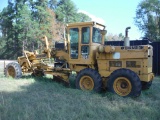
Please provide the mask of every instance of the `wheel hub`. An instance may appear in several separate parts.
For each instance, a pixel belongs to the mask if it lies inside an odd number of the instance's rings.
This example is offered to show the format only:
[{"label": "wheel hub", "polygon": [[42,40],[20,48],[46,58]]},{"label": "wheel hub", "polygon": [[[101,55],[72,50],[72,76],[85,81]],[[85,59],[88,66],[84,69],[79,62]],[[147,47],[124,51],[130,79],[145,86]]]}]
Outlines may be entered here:
[{"label": "wheel hub", "polygon": [[88,76],[83,76],[80,80],[80,88],[83,90],[91,90],[89,91],[93,90],[94,86],[94,82],[92,78]]},{"label": "wheel hub", "polygon": [[15,71],[14,67],[10,66],[8,69],[8,75],[14,78],[16,74]]},{"label": "wheel hub", "polygon": [[126,96],[131,92],[132,88],[132,86],[130,80],[124,77],[118,77],[114,82],[113,86],[114,90],[118,95],[122,96]]},{"label": "wheel hub", "polygon": [[127,89],[127,83],[126,82],[122,82],[121,84],[121,88],[125,89],[126,87]]}]

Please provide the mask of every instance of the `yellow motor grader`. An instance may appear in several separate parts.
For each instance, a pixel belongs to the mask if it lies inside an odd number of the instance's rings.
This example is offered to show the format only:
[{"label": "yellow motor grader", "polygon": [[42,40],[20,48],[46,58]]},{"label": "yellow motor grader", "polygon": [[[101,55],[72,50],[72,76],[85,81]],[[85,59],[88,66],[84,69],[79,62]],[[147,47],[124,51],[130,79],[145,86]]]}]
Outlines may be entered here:
[{"label": "yellow motor grader", "polygon": [[[82,23],[75,23],[67,24],[66,28],[67,34],[67,38],[64,43],[65,43],[64,49],[60,49],[56,48],[50,49],[48,46],[48,41],[46,37],[44,37],[46,47],[42,53],[38,54],[35,52],[24,51],[24,56],[18,57],[18,62],[10,63],[6,66],[5,71],[5,76],[10,76],[14,78],[20,78],[23,73],[31,73],[35,76],[42,76],[46,74],[50,74],[56,77],[60,78],[66,82],[70,83],[69,77],[72,71],[76,72],[76,77],[74,83],[77,89],[100,92],[103,88],[108,90],[121,96],[139,96],[142,89],[146,89],[150,87],[152,83],[154,76],[152,72],[152,63],[153,49],[151,45],[129,46],[127,43],[123,46],[104,46],[104,40],[106,32],[104,25],[94,22],[84,22]],[[45,63],[43,60],[47,58],[50,59],[51,57],[55,59],[54,63],[50,64]],[[58,62],[62,60],[64,62]]]}]

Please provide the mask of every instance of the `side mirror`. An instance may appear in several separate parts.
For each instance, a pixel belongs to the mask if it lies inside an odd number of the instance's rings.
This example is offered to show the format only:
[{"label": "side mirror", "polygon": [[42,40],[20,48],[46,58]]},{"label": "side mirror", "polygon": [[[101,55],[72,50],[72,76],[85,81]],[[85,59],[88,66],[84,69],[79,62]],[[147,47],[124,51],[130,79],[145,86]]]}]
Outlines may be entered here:
[{"label": "side mirror", "polygon": [[107,30],[101,30],[101,34],[104,35],[107,33]]}]

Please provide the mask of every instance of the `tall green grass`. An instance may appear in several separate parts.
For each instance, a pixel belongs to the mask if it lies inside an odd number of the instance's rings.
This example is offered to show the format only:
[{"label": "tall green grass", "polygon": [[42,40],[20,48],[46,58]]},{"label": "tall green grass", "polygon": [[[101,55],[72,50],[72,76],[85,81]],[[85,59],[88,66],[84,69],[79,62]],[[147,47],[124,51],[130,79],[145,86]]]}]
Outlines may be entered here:
[{"label": "tall green grass", "polygon": [[33,78],[29,76],[23,76],[23,78],[17,80],[9,78],[9,79],[2,76],[0,78],[0,120],[159,120],[160,118],[160,78],[156,77],[150,89],[142,92],[141,96],[137,98],[124,98],[108,92],[104,93],[87,92],[71,88],[66,87],[62,84],[55,82],[50,78]]}]

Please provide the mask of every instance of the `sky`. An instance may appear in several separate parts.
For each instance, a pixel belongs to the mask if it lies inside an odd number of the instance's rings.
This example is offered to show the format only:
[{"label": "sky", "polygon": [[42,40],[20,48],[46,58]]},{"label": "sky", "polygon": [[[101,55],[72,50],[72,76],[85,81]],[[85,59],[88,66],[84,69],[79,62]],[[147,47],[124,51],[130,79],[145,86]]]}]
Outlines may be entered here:
[{"label": "sky", "polygon": [[1,12],[3,8],[7,6],[8,2],[8,0],[1,0],[0,7]]},{"label": "sky", "polygon": [[105,24],[108,33],[116,34],[123,33],[121,34],[125,35],[125,28],[129,26],[132,28],[129,31],[129,36],[131,40],[139,39],[144,36],[143,35],[141,32],[142,31],[139,31],[137,26],[135,26],[134,19],[134,18],[136,15],[136,11],[137,7],[141,0],[72,0],[75,4],[80,12],[87,13],[88,13],[88,15],[92,17],[93,15],[93,20]]},{"label": "sky", "polygon": [[[136,15],[136,9],[138,5],[141,0],[72,0],[75,4],[78,9],[79,12],[82,12],[86,14],[92,18],[92,20],[100,23],[106,25],[106,29],[108,32],[108,34],[111,33],[115,35],[116,34],[123,33],[121,34],[125,35],[125,28],[129,26],[132,28],[129,31],[129,36],[131,40],[139,39],[144,36],[143,35],[138,29],[139,28],[135,26],[134,22],[134,18]],[[7,1],[9,0],[2,0],[0,6],[0,10],[7,6]]]}]

